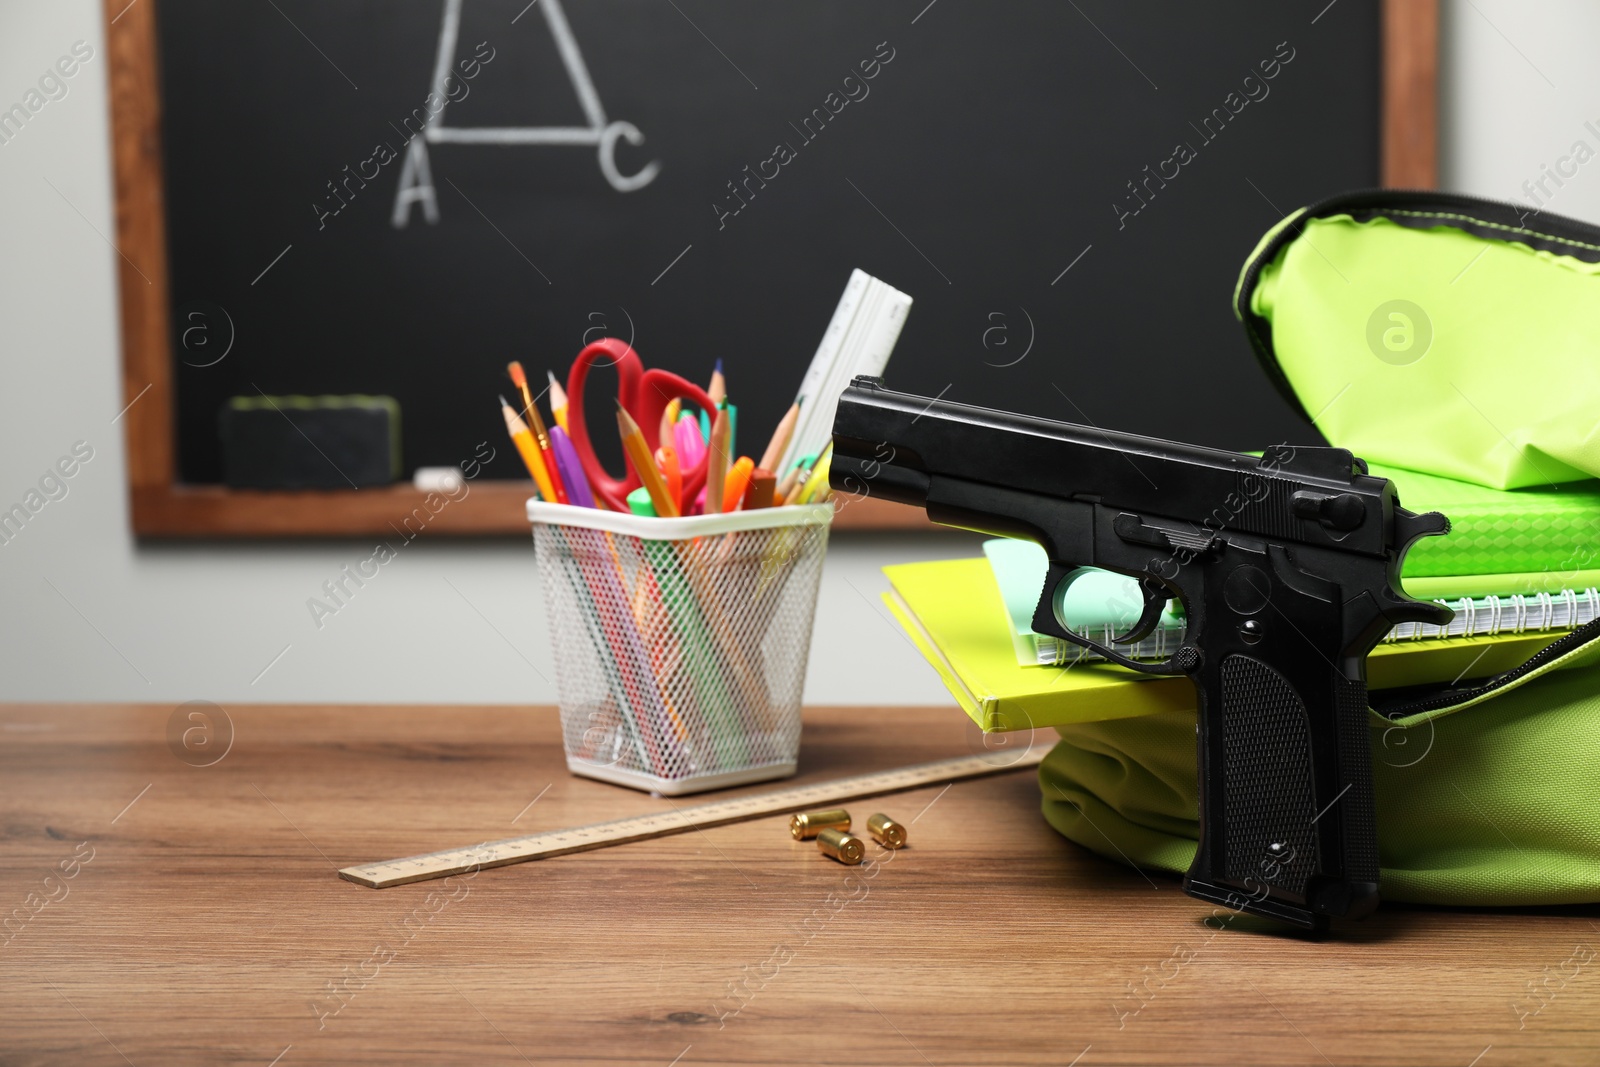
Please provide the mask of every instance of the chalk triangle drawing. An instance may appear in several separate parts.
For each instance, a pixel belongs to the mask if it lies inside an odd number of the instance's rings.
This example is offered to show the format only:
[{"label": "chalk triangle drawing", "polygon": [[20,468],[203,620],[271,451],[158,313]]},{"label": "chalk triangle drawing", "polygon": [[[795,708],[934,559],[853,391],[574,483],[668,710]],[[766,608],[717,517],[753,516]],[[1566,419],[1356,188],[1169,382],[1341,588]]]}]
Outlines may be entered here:
[{"label": "chalk triangle drawing", "polygon": [[427,146],[433,144],[596,146],[599,169],[611,187],[622,193],[635,191],[651,183],[660,171],[660,162],[654,160],[633,174],[623,174],[615,163],[615,148],[620,139],[635,147],[644,143],[644,136],[631,122],[608,120],[576,40],[567,21],[560,0],[536,0],[558,50],[587,122],[582,126],[448,127],[444,121],[448,104],[445,88],[458,40],[462,0],[445,0],[430,97],[442,102],[418,135],[411,136],[402,168],[391,219],[394,228],[404,228],[410,220],[412,204],[421,204],[424,220],[433,225],[439,221],[438,201]]}]

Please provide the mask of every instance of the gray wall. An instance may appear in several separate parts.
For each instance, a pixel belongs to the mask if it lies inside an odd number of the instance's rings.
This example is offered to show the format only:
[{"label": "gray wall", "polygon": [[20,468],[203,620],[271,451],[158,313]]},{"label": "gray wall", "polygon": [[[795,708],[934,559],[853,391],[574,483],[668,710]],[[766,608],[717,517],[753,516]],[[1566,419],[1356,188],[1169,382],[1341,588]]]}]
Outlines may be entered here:
[{"label": "gray wall", "polygon": [[1592,53],[1600,38],[1600,6],[1583,0],[1542,0],[1538,3],[1517,3],[1507,0],[1443,0],[1441,15],[1441,179],[1446,188],[1545,208],[1553,213],[1600,222],[1600,158],[1591,159],[1560,187],[1546,178],[1544,194],[1535,189],[1538,199],[1530,199],[1523,183],[1537,183],[1544,167],[1555,168],[1581,139],[1592,153],[1600,153],[1600,135],[1584,127],[1590,121],[1600,131],[1600,72]]},{"label": "gray wall", "polygon": [[[371,552],[365,543],[138,546],[128,534],[119,370],[116,288],[101,17],[94,0],[0,0],[0,107],[17,100],[76,40],[87,40],[96,54],[0,153],[0,509],[19,501],[77,441],[87,442],[94,454],[16,538],[0,547],[0,700],[541,702],[556,696],[530,547],[522,543],[415,542],[318,630],[305,605],[323,583]],[[1600,8],[1577,0],[1531,6],[1502,0],[1446,1],[1444,16],[1444,182],[1448,187],[1512,200],[1580,139],[1600,149],[1584,120],[1600,120],[1600,72],[1585,51],[1600,39]],[[826,703],[942,703],[947,694],[878,605],[883,563],[972,554],[976,540],[957,535],[883,537],[838,535],[830,553],[818,614],[806,699]],[[1590,164],[1546,202],[1558,213],[1600,220],[1600,163]]]}]

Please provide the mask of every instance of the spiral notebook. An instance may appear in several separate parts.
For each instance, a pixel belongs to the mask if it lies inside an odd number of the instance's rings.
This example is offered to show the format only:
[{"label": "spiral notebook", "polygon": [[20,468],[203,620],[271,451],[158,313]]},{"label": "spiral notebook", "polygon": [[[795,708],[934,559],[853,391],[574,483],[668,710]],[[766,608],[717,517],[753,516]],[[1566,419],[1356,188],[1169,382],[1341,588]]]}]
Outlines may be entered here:
[{"label": "spiral notebook", "polygon": [[[1388,643],[1445,637],[1472,637],[1571,630],[1600,617],[1600,589],[1589,587],[1582,590],[1432,599],[1456,611],[1455,618],[1446,626],[1402,622],[1383,639]],[[1048,666],[1102,659],[1097,653],[1078,645],[1032,631],[1031,622],[1048,567],[1044,550],[1032,542],[991,538],[983,547],[1004,605],[1008,628],[1019,665]],[[1064,606],[1074,632],[1108,646],[1137,620],[1143,603],[1135,581],[1110,572],[1096,571],[1075,582]],[[1133,659],[1169,659],[1184,637],[1183,613],[1170,604],[1154,632],[1127,652]]]}]

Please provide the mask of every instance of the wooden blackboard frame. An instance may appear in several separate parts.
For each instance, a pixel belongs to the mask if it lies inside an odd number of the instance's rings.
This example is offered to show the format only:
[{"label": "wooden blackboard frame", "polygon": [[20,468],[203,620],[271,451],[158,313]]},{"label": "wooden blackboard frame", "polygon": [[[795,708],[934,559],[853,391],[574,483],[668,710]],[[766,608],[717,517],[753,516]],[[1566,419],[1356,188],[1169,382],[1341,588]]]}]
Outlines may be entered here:
[{"label": "wooden blackboard frame", "polygon": [[[221,486],[182,484],[177,477],[161,130],[161,105],[156,55],[156,0],[104,0],[121,300],[122,374],[132,528],[141,537],[304,537],[384,534],[422,503],[425,494],[405,484],[375,489],[307,492],[238,491]],[[1438,0],[1382,0],[1380,165],[1384,186],[1433,189],[1437,182]],[[532,483],[484,482],[431,520],[428,530],[457,535],[527,535],[528,526],[522,509]],[[909,529],[931,527],[921,511],[875,499],[858,499],[838,513],[836,528]]]}]

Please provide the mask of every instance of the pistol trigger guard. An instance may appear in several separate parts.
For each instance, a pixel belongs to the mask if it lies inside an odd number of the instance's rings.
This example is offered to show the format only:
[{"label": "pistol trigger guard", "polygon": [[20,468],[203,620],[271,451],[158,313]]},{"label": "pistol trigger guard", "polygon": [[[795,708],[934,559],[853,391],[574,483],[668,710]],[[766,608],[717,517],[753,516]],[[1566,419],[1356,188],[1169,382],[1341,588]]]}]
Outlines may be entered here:
[{"label": "pistol trigger guard", "polygon": [[1082,575],[1087,572],[1088,568],[1060,563],[1052,559],[1049,564],[1040,599],[1036,608],[1032,626],[1035,632],[1068,639],[1066,628],[1059,615],[1058,608],[1071,585]]},{"label": "pistol trigger guard", "polygon": [[[1089,569],[1063,564],[1051,559],[1032,625],[1036,633],[1052,636],[1095,652],[1108,661],[1145,674],[1162,675],[1179,675],[1187,673],[1172,661],[1157,663],[1138,661],[1100,643],[1070,631],[1056,614],[1056,607],[1074,580]],[[1152,599],[1158,595],[1151,590],[1163,588],[1156,582],[1146,579],[1143,583],[1146,600],[1145,616],[1150,616]],[[1168,598],[1163,590],[1156,601],[1155,619],[1159,621],[1160,611]],[[1146,617],[1141,617],[1139,625],[1143,625]],[[1137,641],[1143,634],[1131,638]]]},{"label": "pistol trigger guard", "polygon": [[1159,582],[1150,578],[1140,580],[1140,587],[1144,600],[1143,610],[1139,619],[1129,631],[1111,639],[1114,644],[1131,644],[1142,640],[1155,630],[1160,621],[1170,596]]}]

